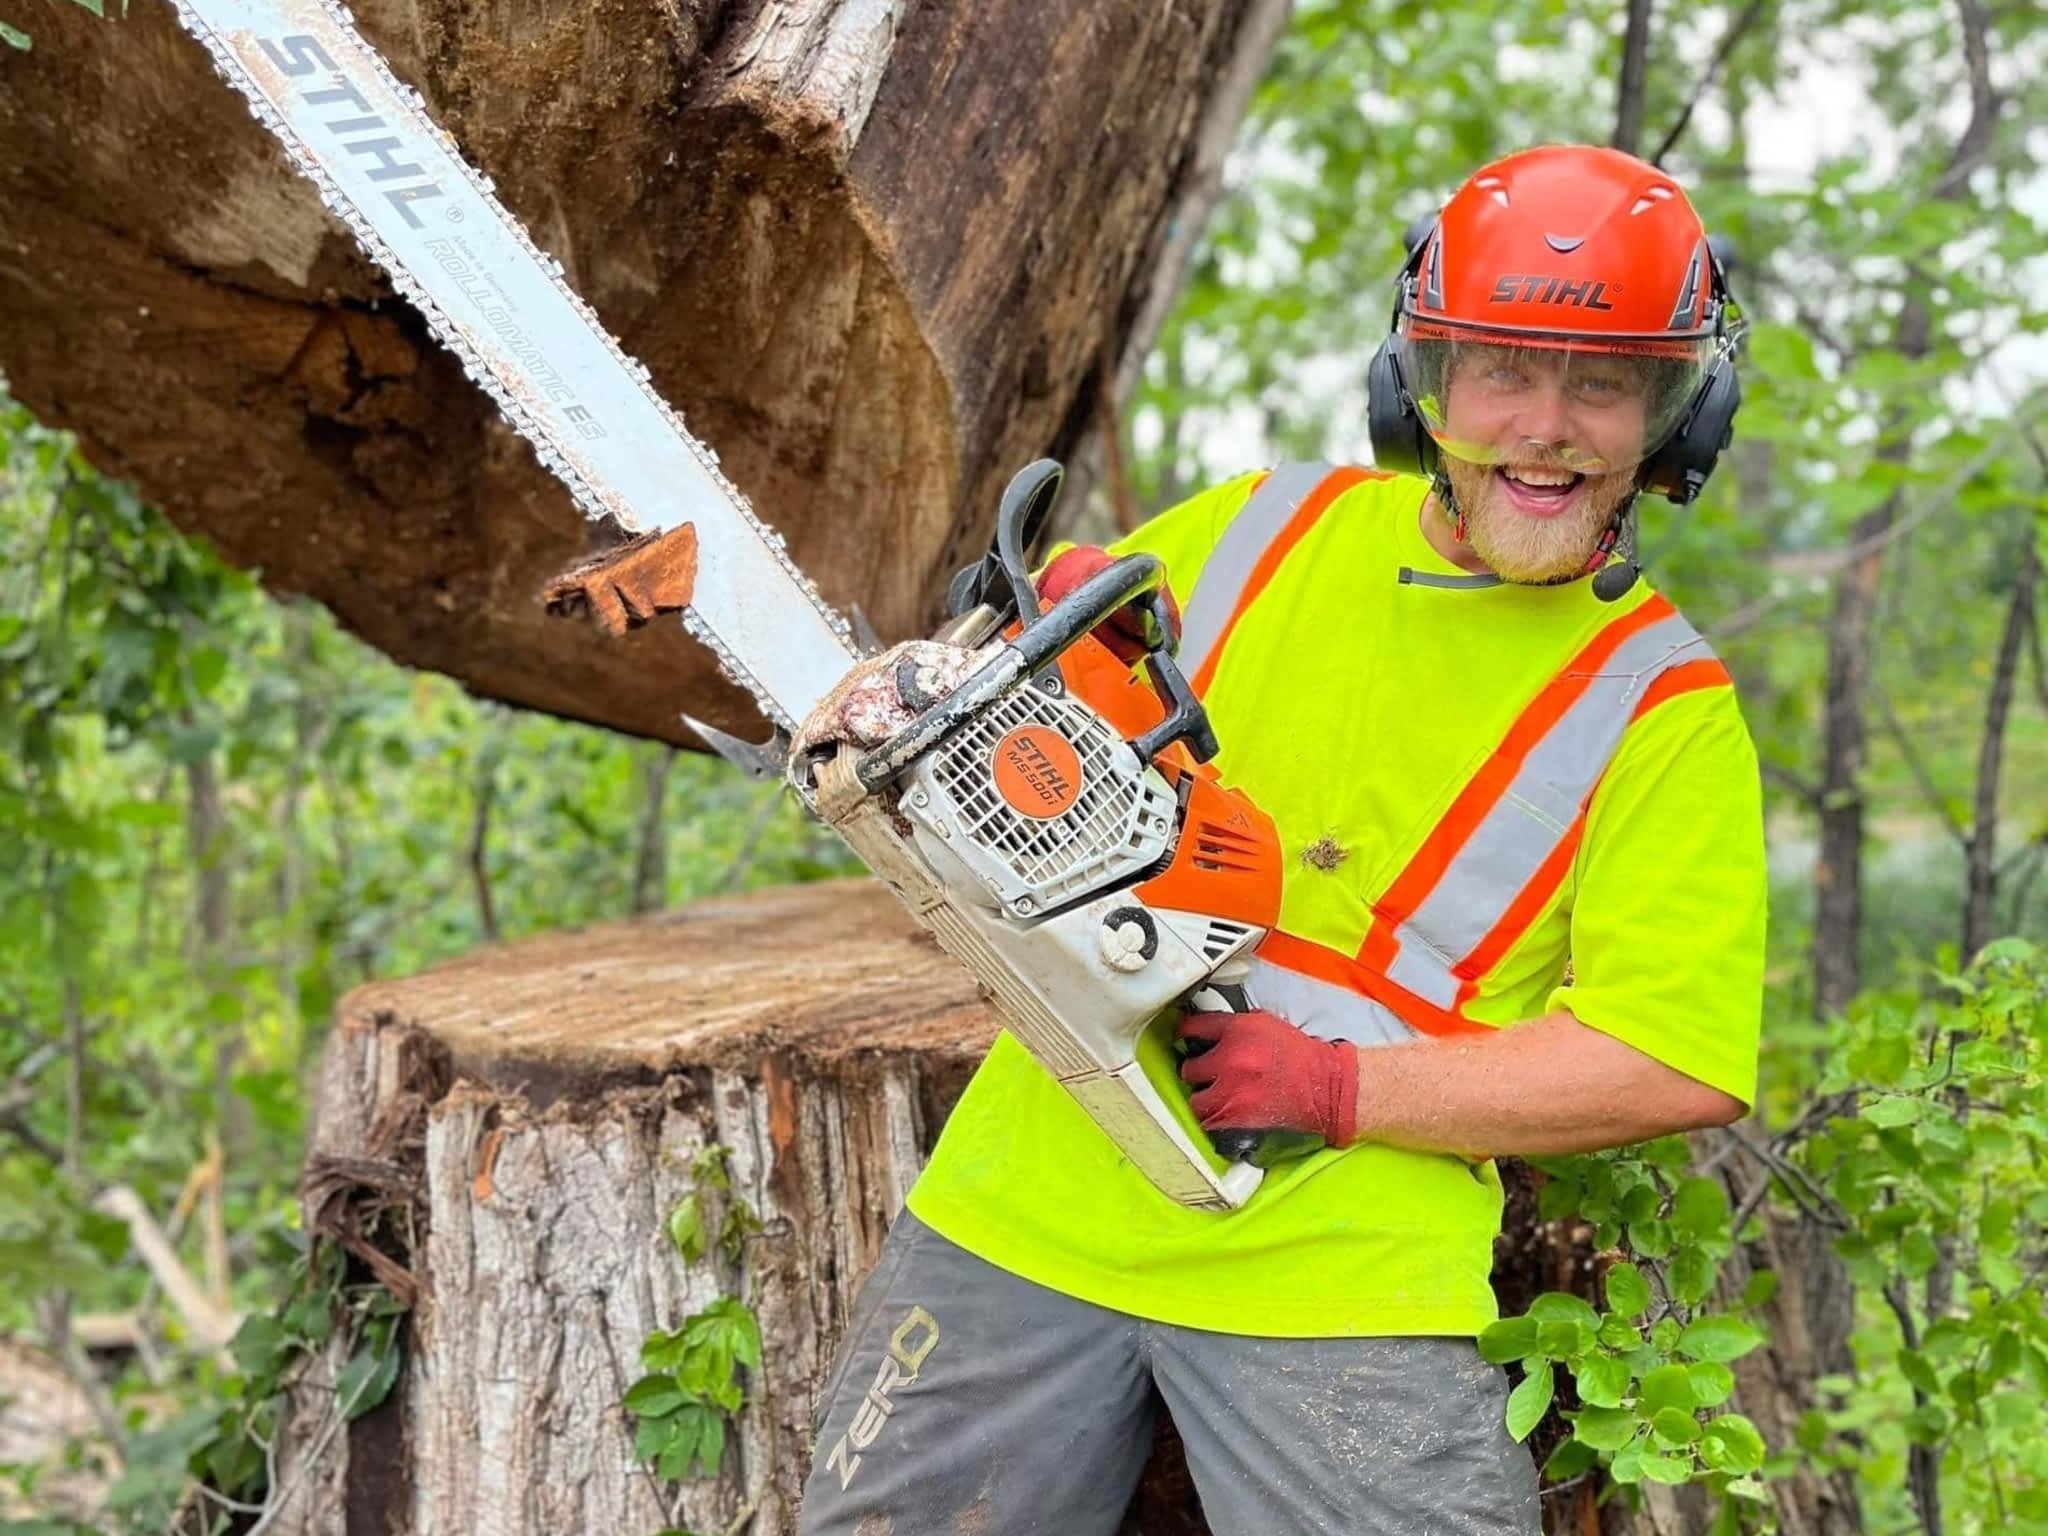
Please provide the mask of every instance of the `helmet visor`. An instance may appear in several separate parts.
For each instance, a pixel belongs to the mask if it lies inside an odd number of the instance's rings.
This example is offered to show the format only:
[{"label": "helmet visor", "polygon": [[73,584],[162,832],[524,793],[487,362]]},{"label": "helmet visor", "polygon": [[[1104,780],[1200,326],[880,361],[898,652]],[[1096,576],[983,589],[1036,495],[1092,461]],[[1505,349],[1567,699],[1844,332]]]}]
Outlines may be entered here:
[{"label": "helmet visor", "polygon": [[1402,337],[1407,381],[1424,426],[1445,453],[1474,464],[1493,465],[1524,463],[1601,475],[1632,469],[1668,440],[1697,391],[1718,343],[1712,338],[1613,339],[1479,330],[1412,321]]}]

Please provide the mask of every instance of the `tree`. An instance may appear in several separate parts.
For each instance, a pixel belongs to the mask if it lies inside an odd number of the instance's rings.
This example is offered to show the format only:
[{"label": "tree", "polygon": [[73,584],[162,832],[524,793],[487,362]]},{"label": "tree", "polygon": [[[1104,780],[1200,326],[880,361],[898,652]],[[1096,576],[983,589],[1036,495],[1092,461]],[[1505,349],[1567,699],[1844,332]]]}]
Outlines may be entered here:
[{"label": "tree", "polygon": [[[892,9],[878,28],[850,4],[525,10],[447,3],[363,7],[359,19],[702,436],[836,604],[859,604],[886,635],[924,632],[951,573],[986,537],[1000,485],[1028,457],[1076,448],[1096,420],[1101,357],[1143,351],[1187,243],[1178,216],[1204,193],[1205,156],[1227,134],[1287,8],[1283,0],[1224,0],[1189,8],[1060,4]],[[280,591],[314,595],[391,656],[458,675],[478,692],[676,742],[683,708],[737,725],[753,715],[671,625],[624,646],[543,620],[533,594],[587,546],[582,518],[334,222],[164,7],[114,23],[62,6],[0,76],[6,195],[0,198],[0,359],[20,400],[79,433],[90,455]]]}]

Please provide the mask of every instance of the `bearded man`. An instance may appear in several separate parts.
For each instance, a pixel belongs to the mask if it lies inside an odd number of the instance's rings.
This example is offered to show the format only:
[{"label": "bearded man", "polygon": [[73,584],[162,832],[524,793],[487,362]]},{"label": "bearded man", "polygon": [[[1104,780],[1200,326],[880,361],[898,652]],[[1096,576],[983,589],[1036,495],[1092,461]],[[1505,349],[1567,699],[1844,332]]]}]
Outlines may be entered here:
[{"label": "bearded man", "polygon": [[[1274,819],[1286,856],[1279,921],[1251,961],[1249,1014],[1191,1013],[1179,1024],[1193,1109],[1207,1132],[1294,1130],[1322,1148],[1273,1167],[1239,1210],[1193,1210],[1160,1195],[1018,1042],[1002,1035],[959,1103],[861,1295],[824,1396],[801,1530],[845,1536],[973,1532],[1109,1536],[1120,1527],[1163,1401],[1181,1434],[1208,1524],[1224,1536],[1356,1533],[1533,1536],[1539,1529],[1535,1469],[1503,1427],[1506,1381],[1473,1344],[1497,1312],[1488,1277],[1502,1200],[1494,1156],[1579,1153],[1734,1120],[1754,1096],[1766,909],[1758,763],[1724,668],[1672,605],[1640,579],[1623,532],[1639,495],[1692,500],[1726,443],[1736,404],[1732,309],[1720,269],[1684,192],[1659,169],[1612,150],[1547,146],[1483,168],[1414,244],[1398,285],[1392,336],[1369,367],[1374,469],[1289,464],[1232,481],[1160,516],[1122,546],[1157,554],[1186,604],[1180,658],[1222,742],[1216,766]],[[1046,567],[1040,589],[1055,599],[1110,557],[1075,548]]]}]

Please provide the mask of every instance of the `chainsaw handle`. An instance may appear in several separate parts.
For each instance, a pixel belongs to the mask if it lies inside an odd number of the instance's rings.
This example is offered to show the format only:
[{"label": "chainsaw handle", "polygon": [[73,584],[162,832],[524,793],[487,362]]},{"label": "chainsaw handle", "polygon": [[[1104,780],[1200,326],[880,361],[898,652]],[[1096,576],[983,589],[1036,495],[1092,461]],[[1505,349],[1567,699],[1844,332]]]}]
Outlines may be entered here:
[{"label": "chainsaw handle", "polygon": [[1163,596],[1164,568],[1156,556],[1138,552],[1119,558],[1077,585],[1070,593],[1030,622],[985,665],[893,737],[862,756],[854,771],[863,788],[871,793],[883,787],[913,761],[945,739],[1018,682],[1041,671],[1120,608],[1135,601],[1148,616],[1148,643],[1156,637],[1160,645],[1147,655],[1147,668],[1168,709],[1167,718],[1131,744],[1142,760],[1148,763],[1171,742],[1185,740],[1201,761],[1214,754],[1217,745],[1205,711],[1170,656],[1171,635]]},{"label": "chainsaw handle", "polygon": [[1026,670],[1034,674],[1126,605],[1137,607],[1143,620],[1146,670],[1167,712],[1166,718],[1130,743],[1140,760],[1149,764],[1172,742],[1185,742],[1197,763],[1214,758],[1219,746],[1205,709],[1174,659],[1175,634],[1166,597],[1164,566],[1156,556],[1140,552],[1121,557],[1087,579],[1035,620],[1028,620],[1012,645],[1025,656]]}]

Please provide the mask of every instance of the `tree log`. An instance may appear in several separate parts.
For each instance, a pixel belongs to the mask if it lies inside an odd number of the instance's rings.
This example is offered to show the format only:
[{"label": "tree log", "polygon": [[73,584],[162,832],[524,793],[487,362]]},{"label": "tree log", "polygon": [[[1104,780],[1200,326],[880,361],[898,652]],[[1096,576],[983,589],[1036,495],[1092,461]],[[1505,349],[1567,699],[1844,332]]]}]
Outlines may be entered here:
[{"label": "tree log", "polygon": [[[1286,0],[1201,0],[1179,5],[992,0],[972,7],[896,0],[686,0],[537,7],[506,0],[362,0],[358,21],[689,421],[836,604],[859,604],[886,637],[924,631],[951,570],[985,538],[1001,483],[1031,456],[1072,451],[1093,424],[1104,348],[1134,372],[1187,246],[1181,213],[1206,204],[1215,157],[1288,8]],[[396,659],[457,675],[479,693],[675,742],[682,708],[739,728],[755,717],[672,623],[622,642],[543,621],[534,594],[591,539],[577,511],[320,204],[161,4],[104,22],[67,0],[26,0],[35,49],[0,69],[0,364],[17,396],[51,423],[77,429],[89,455],[279,591],[311,594]]]}]

